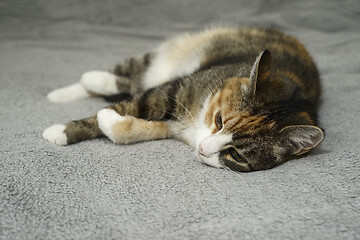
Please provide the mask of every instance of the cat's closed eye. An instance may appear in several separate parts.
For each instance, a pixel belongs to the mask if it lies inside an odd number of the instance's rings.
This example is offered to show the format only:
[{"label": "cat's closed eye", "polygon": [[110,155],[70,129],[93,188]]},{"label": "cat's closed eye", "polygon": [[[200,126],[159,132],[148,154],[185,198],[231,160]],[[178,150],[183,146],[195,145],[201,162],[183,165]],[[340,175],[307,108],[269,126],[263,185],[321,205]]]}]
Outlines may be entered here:
[{"label": "cat's closed eye", "polygon": [[229,152],[232,158],[238,162],[239,163],[245,164],[248,163],[243,156],[240,155],[236,149],[232,148],[231,149],[230,147]]},{"label": "cat's closed eye", "polygon": [[222,119],[220,111],[218,112],[217,113],[215,117],[215,122],[217,129],[217,131],[220,131],[221,130],[223,126]]}]

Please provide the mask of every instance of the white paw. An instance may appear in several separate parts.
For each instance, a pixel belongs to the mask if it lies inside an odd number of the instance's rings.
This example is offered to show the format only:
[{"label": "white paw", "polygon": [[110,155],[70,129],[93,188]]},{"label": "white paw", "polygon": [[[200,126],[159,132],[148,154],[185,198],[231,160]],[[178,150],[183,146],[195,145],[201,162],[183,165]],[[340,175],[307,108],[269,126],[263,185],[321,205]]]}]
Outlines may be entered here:
[{"label": "white paw", "polygon": [[117,77],[113,74],[109,72],[101,71],[90,71],[85,73],[84,73],[81,78],[80,82],[87,90],[98,94],[105,95],[112,95],[118,93],[118,90],[116,82]]},{"label": "white paw", "polygon": [[69,102],[90,97],[91,95],[80,83],[76,83],[71,85],[55,90],[51,92],[47,95],[47,99],[52,102],[59,103]]},{"label": "white paw", "polygon": [[110,139],[114,142],[118,142],[116,140],[116,134],[113,132],[112,127],[117,123],[122,121],[127,117],[124,117],[118,114],[113,110],[109,109],[103,109],[98,112],[97,117],[99,127],[104,134]]},{"label": "white paw", "polygon": [[66,128],[66,126],[62,124],[55,124],[45,130],[42,135],[44,139],[48,140],[49,141],[58,145],[68,145],[67,141],[67,137],[64,131]]}]

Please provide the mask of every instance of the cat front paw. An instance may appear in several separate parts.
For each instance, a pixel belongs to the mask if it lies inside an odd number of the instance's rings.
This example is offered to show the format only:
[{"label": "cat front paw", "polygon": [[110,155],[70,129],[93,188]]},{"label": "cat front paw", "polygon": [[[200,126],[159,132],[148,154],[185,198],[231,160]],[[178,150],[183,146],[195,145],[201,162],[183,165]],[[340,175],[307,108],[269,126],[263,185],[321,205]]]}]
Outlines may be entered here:
[{"label": "cat front paw", "polygon": [[44,139],[45,139],[55,144],[65,146],[63,145],[68,145],[67,138],[66,134],[64,132],[66,128],[66,126],[62,124],[55,124],[45,130],[42,135]]},{"label": "cat front paw", "polygon": [[117,76],[109,72],[101,71],[88,71],[90,72],[85,72],[82,76],[80,82],[84,87],[86,89],[89,91],[99,94],[109,96],[107,95],[112,95],[118,93],[117,82]]},{"label": "cat front paw", "polygon": [[99,127],[104,134],[115,143],[119,142],[118,141],[116,133],[113,128],[115,124],[124,121],[126,117],[120,115],[113,110],[109,109],[103,109],[98,112],[97,117]]}]

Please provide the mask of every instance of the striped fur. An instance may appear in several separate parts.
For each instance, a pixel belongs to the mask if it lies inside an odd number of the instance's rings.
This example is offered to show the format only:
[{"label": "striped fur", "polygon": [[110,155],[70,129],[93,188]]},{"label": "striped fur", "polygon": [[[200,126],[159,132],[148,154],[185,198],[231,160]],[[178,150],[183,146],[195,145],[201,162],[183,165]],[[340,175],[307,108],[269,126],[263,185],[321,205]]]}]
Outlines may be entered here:
[{"label": "striped fur", "polygon": [[227,168],[237,171],[250,171],[268,169],[307,152],[319,144],[323,139],[324,135],[322,130],[316,126],[316,109],[320,91],[319,75],[315,64],[306,49],[294,38],[276,30],[219,28],[184,35],[167,41],[157,49],[140,57],[127,60],[117,65],[111,72],[113,76],[99,73],[98,76],[108,76],[106,91],[102,89],[102,80],[95,78],[80,82],[90,95],[100,94],[110,99],[117,99],[112,96],[105,96],[106,92],[119,94],[127,100],[120,101],[101,111],[96,116],[62,125],[55,125],[45,130],[43,135],[49,142],[69,144],[106,135],[114,142],[123,144],[165,138],[175,138],[183,141],[194,147],[198,160],[214,167]]}]

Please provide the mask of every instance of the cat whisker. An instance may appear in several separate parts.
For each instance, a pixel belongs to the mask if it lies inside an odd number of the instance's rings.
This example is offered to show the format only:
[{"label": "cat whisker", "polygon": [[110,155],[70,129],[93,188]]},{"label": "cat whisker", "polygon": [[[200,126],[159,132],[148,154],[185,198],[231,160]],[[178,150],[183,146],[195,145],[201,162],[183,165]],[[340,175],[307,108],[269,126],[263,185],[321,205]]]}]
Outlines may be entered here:
[{"label": "cat whisker", "polygon": [[185,129],[187,128],[187,127],[175,121],[174,122],[174,123]]},{"label": "cat whisker", "polygon": [[[164,111],[169,114],[175,118],[183,124],[181,124],[178,122],[174,121],[175,123],[185,129],[190,127],[191,125],[189,124],[184,120],[179,117],[168,111]],[[188,113],[196,125],[197,125],[196,121],[195,120],[191,114],[186,107],[177,100],[174,98],[170,96],[169,97],[174,100],[182,106]]]},{"label": "cat whisker", "polygon": [[187,122],[177,116],[173,114],[170,112],[166,111],[166,113],[167,113],[174,117],[182,123],[184,124],[180,124],[179,122],[175,122],[174,120],[175,123],[184,128],[189,128],[190,126],[190,124],[186,123]]},{"label": "cat whisker", "polygon": [[187,112],[192,119],[195,124],[197,124],[196,121],[188,109],[180,102],[176,99],[172,97],[171,98],[179,104],[181,105],[179,106],[182,106]]}]

